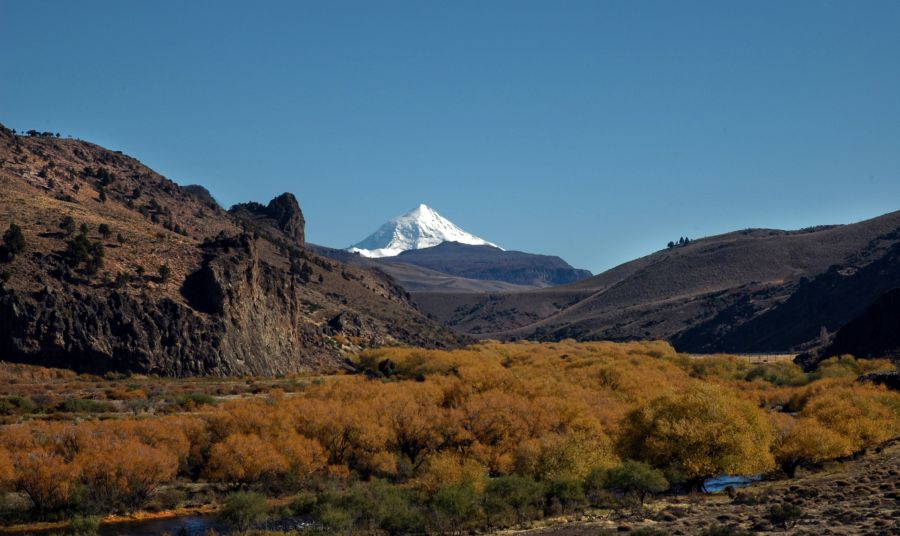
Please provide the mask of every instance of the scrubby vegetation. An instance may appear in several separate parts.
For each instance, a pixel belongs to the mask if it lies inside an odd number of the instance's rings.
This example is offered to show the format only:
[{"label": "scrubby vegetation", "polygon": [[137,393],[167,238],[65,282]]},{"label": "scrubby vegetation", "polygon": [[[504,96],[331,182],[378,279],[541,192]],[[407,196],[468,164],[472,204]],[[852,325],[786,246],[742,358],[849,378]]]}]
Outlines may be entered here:
[{"label": "scrubby vegetation", "polygon": [[23,252],[26,247],[26,241],[21,227],[15,223],[11,223],[7,230],[3,233],[2,240],[2,244],[0,244],[0,261],[12,260],[17,255]]},{"label": "scrubby vegetation", "polygon": [[[454,351],[396,348],[365,351],[356,360],[361,374],[302,380],[234,381],[230,389],[193,385],[178,393],[159,391],[164,382],[122,377],[100,381],[61,402],[37,404],[25,392],[0,399],[0,412],[13,422],[0,429],[0,484],[28,499],[27,510],[6,511],[7,520],[55,518],[142,509],[180,482],[204,483],[226,495],[225,515],[234,526],[249,526],[268,516],[307,515],[327,528],[417,532],[443,532],[505,526],[591,507],[638,508],[651,494],[699,489],[706,478],[721,474],[795,473],[798,468],[859,452],[900,434],[900,394],[855,380],[862,373],[890,368],[889,362],[834,358],[809,375],[788,362],[758,365],[730,356],[695,358],[676,354],[668,344],[658,343],[485,343]],[[65,372],[32,373],[31,378],[90,383]],[[272,512],[259,495],[288,498],[289,506]],[[792,523],[796,511],[773,511],[773,523]],[[113,395],[105,401],[97,400],[99,391]],[[79,420],[69,420],[66,411],[79,414]],[[83,418],[102,413],[103,419]]]}]

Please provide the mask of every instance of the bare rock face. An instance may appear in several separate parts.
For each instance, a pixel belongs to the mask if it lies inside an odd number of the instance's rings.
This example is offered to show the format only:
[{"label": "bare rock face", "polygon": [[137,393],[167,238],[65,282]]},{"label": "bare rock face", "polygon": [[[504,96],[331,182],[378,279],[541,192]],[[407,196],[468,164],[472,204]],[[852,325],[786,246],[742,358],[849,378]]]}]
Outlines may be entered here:
[{"label": "bare rock face", "polygon": [[305,242],[305,220],[297,200],[292,193],[283,193],[270,201],[266,208],[267,214],[274,220],[277,227],[284,233],[295,240],[302,246]]},{"label": "bare rock face", "polygon": [[328,327],[335,333],[341,333],[356,337],[360,337],[372,332],[371,328],[367,326],[359,314],[348,311],[343,311],[328,321]]},{"label": "bare rock face", "polygon": [[168,375],[266,375],[297,372],[314,369],[336,369],[347,366],[339,351],[321,337],[321,330],[304,316],[299,293],[300,279],[282,270],[274,269],[260,259],[253,237],[245,234],[233,237],[222,237],[204,244],[205,256],[201,267],[186,278],[181,288],[186,304],[164,297],[158,300],[147,294],[137,296],[112,290],[106,294],[63,291],[49,287],[31,294],[0,289],[0,322],[11,336],[0,339],[0,349],[7,358],[91,372],[117,370]]},{"label": "bare rock face", "polygon": [[305,220],[296,197],[290,193],[284,193],[272,199],[266,206],[255,202],[241,203],[233,206],[229,212],[259,229],[275,231],[282,234],[300,246],[305,245]]}]

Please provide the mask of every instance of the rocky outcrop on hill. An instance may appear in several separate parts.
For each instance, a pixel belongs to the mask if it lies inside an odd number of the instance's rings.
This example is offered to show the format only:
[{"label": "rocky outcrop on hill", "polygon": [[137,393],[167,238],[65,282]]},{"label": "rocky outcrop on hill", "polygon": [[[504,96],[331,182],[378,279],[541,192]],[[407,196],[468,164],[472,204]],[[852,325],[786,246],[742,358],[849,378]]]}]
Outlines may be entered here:
[{"label": "rocky outcrop on hill", "polygon": [[15,223],[23,232],[24,248],[0,262],[0,359],[62,367],[97,373],[113,370],[168,375],[265,375],[331,370],[347,366],[346,356],[364,347],[385,344],[452,346],[466,340],[420,314],[411,303],[408,295],[383,273],[322,258],[304,247],[304,219],[296,198],[290,194],[279,195],[267,205],[245,203],[225,213],[203,187],[184,188],[160,176],[133,158],[78,140],[16,135],[0,126],[0,233]]},{"label": "rocky outcrop on hill", "polygon": [[277,230],[298,245],[305,245],[305,220],[297,200],[292,193],[284,193],[272,199],[266,206],[255,202],[237,204],[230,209],[231,213],[247,221],[266,227]]},{"label": "rocky outcrop on hill", "polygon": [[[114,370],[171,375],[264,375],[339,368],[346,365],[340,353],[322,337],[325,330],[332,334],[341,333],[341,325],[317,326],[306,313],[301,290],[303,283],[298,276],[276,269],[260,259],[256,241],[248,234],[217,239],[204,244],[205,255],[202,266],[186,278],[180,290],[186,300],[186,304],[167,298],[157,300],[148,295],[133,295],[113,290],[105,292],[68,292],[56,285],[29,294],[0,289],[0,323],[11,336],[0,338],[0,347],[5,358],[93,372]],[[365,342],[375,345],[385,340],[376,334]],[[363,335],[358,328],[352,328],[351,336]]]}]

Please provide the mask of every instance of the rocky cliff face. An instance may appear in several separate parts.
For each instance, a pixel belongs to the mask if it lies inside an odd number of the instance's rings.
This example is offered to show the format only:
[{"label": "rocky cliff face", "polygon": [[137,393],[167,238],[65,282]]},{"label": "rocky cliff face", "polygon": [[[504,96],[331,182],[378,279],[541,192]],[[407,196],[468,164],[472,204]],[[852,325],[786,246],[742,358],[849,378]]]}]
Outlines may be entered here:
[{"label": "rocky cliff face", "polygon": [[265,206],[251,202],[228,214],[199,189],[184,190],[131,158],[80,141],[17,136],[0,127],[0,232],[15,223],[23,230],[26,248],[0,264],[0,359],[64,367],[97,373],[112,370],[171,375],[267,375],[347,367],[346,356],[362,347],[386,344],[455,345],[463,339],[416,312],[405,292],[384,275],[317,256],[304,248],[304,219],[294,195],[284,193]]},{"label": "rocky cliff face", "polygon": [[301,246],[305,244],[305,220],[297,200],[292,193],[284,193],[272,199],[267,205],[256,203],[245,203],[237,204],[229,210],[232,214],[258,227],[277,234],[282,234],[295,244]]},{"label": "rocky cliff face", "polygon": [[275,269],[261,261],[253,239],[248,234],[209,243],[203,265],[186,279],[180,290],[188,300],[187,305],[169,298],[156,299],[148,295],[114,291],[102,292],[67,291],[63,286],[51,284],[36,292],[24,293],[0,288],[0,322],[7,336],[0,338],[4,358],[93,372],[113,370],[172,375],[263,375],[340,368],[345,362],[333,345],[327,345],[323,336],[336,334],[333,329],[316,327],[305,314],[297,277]]}]

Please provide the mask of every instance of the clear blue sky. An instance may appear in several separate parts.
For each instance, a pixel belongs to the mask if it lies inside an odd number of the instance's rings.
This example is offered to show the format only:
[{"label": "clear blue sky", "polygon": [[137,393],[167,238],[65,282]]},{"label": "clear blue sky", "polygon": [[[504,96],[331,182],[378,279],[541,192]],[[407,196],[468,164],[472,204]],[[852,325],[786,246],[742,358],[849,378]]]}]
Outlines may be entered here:
[{"label": "clear blue sky", "polygon": [[12,128],[58,131],[129,153],[177,182],[205,184],[225,206],[244,200],[265,201],[284,190],[296,193],[307,217],[311,241],[342,248],[365,237],[386,219],[425,202],[467,230],[507,248],[553,254],[594,272],[655,250],[684,234],[694,238],[747,227],[796,228],[816,224],[849,222],[900,209],[900,1],[543,1],[280,2],[170,1],[0,1],[0,121]]}]

